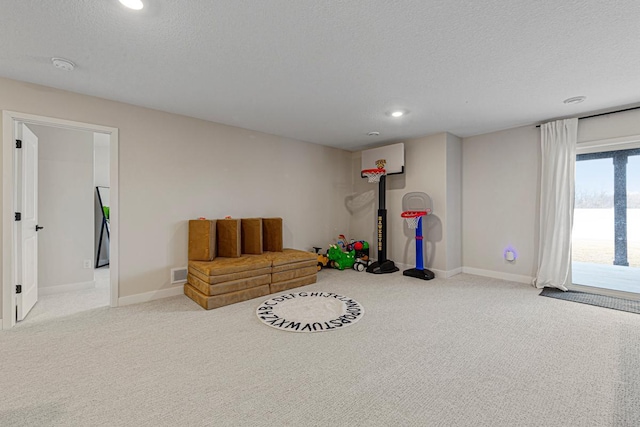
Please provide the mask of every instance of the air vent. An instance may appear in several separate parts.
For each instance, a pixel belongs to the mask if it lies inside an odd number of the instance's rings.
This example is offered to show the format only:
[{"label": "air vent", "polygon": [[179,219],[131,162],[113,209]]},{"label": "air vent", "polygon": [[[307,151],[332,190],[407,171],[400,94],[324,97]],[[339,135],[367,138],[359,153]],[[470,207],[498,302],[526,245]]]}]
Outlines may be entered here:
[{"label": "air vent", "polygon": [[171,282],[172,284],[183,283],[187,281],[187,269],[188,268],[185,267],[181,268],[177,268],[171,269]]}]

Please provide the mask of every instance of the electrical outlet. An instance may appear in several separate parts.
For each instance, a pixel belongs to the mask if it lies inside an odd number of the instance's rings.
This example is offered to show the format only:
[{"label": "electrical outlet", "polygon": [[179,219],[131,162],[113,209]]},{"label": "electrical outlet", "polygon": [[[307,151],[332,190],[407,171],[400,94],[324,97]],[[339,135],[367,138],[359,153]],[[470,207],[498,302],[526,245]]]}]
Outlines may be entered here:
[{"label": "electrical outlet", "polygon": [[83,267],[84,269],[88,269],[92,268],[92,262],[89,258],[89,260],[84,260],[83,263]]}]

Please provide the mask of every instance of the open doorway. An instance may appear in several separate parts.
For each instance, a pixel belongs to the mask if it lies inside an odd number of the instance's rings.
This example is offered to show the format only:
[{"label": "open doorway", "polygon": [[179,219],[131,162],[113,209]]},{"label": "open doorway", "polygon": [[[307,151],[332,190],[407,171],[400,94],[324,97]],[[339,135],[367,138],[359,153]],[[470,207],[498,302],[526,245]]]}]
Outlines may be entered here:
[{"label": "open doorway", "polygon": [[[34,322],[67,315],[101,306],[117,306],[118,296],[118,202],[118,140],[117,129],[101,126],[4,111],[3,116],[3,212],[16,212],[16,218],[3,215],[3,265],[11,268],[3,268],[2,287],[2,329],[12,328],[18,320]],[[20,210],[28,205],[21,202],[25,196],[23,183],[35,182],[36,240],[35,261],[25,263],[21,246],[25,223],[18,220]],[[110,189],[109,215],[110,229],[109,238],[103,241],[102,253],[108,256],[108,264],[99,269],[95,269],[98,249],[95,236],[99,230],[96,219],[101,213],[96,211],[96,184]],[[23,157],[30,157],[22,152],[20,138],[23,133],[36,140],[29,145],[35,146],[36,160],[35,174],[30,178],[24,174]],[[35,303],[30,314],[26,314],[30,307],[22,305],[21,282],[32,282],[36,281]]]},{"label": "open doorway", "polygon": [[109,305],[109,296],[108,237],[104,235],[104,211],[108,212],[108,205],[103,208],[96,188],[102,188],[104,203],[108,203],[109,175],[109,136],[101,133],[35,124],[24,124],[38,139],[38,172],[37,201],[39,226],[37,255],[38,269],[38,302],[23,318],[18,314],[18,324],[25,325],[46,321]]}]

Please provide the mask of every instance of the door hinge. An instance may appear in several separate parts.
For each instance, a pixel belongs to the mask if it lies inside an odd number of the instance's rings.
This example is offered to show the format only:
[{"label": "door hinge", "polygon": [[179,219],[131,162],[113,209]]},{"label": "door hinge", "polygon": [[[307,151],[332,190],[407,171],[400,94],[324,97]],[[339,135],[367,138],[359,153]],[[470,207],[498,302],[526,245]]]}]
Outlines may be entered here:
[{"label": "door hinge", "polygon": [[21,213],[19,212],[15,212],[15,221],[21,221]]},{"label": "door hinge", "polygon": [[22,292],[22,285],[16,285],[16,294],[21,294]]},{"label": "door hinge", "polygon": [[20,149],[21,147],[22,149],[22,141],[18,139],[16,139],[16,148]]}]

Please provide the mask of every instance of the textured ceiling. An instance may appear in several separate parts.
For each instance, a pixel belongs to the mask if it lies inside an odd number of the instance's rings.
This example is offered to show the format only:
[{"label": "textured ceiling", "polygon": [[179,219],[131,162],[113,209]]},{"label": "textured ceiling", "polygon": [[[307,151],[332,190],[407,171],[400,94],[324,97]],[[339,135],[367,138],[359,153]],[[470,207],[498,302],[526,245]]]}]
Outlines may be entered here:
[{"label": "textured ceiling", "polygon": [[[508,0],[299,0],[145,0],[146,7],[139,13],[123,8],[117,0],[1,0],[0,9],[0,76],[26,81],[349,150],[446,131],[464,137],[555,118],[640,103],[640,2],[636,0]],[[50,57],[66,57],[78,65],[71,74],[52,67]],[[587,96],[587,101],[578,105],[564,105],[562,99],[580,95]],[[389,117],[386,113],[399,107],[410,112],[399,120]],[[366,136],[369,131],[380,131],[379,137]]]}]

